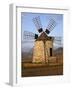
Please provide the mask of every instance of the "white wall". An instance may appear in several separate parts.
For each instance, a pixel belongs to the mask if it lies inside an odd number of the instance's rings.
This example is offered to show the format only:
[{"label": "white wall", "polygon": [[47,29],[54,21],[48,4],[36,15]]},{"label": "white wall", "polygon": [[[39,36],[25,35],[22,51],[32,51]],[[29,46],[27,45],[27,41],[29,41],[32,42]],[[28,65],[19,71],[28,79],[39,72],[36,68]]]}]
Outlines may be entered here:
[{"label": "white wall", "polygon": [[[10,89],[8,90],[13,89],[23,89],[28,90],[32,90],[36,89],[34,90],[40,90],[38,89],[43,90],[45,89],[46,90],[50,89],[48,90],[52,89],[51,90],[53,89],[64,90],[64,89],[71,90],[71,86],[72,82],[70,85],[70,83],[60,84],[56,84],[52,85],[54,84],[50,85],[52,84],[48,85],[34,85],[34,84],[30,86],[29,85],[27,86],[22,87],[24,88],[20,87],[16,87],[12,88],[12,87],[8,85],[9,71],[9,4],[12,3],[23,3],[28,6],[29,5],[34,5],[34,6],[36,5],[41,6],[39,5],[44,6],[49,6],[47,5],[48,1],[54,6],[55,5],[56,7],[60,5],[60,6],[67,7],[68,7],[72,10],[72,5],[72,1],[71,3],[72,0],[4,0],[0,0],[0,90],[1,90],[5,89],[3,90]],[[65,32],[68,32],[68,36],[67,34],[68,40],[69,45],[68,43],[69,47],[68,48],[69,55],[69,59],[71,59],[72,61],[72,51],[71,53],[72,49],[71,51],[72,47],[72,39],[71,41],[72,35],[72,27],[70,27],[68,31]],[[69,17],[71,21],[71,25],[72,23],[72,11],[71,12],[71,17]],[[72,81],[72,78],[71,79]]]}]

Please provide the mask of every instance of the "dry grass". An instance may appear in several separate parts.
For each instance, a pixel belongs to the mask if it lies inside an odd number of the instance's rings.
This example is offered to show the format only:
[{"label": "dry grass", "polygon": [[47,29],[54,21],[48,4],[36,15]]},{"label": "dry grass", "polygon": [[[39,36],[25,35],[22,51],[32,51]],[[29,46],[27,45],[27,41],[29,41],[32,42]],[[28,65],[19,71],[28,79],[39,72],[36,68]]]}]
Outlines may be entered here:
[{"label": "dry grass", "polygon": [[33,64],[29,63],[25,63],[23,64],[22,65],[22,77],[26,77],[37,76],[46,76],[59,75],[63,75],[63,65],[61,64],[57,65],[59,64],[49,64],[51,65],[45,64]]},{"label": "dry grass", "polygon": [[56,58],[56,62],[54,63],[55,62],[46,64],[42,63],[42,64],[40,63],[36,64],[38,63],[32,63],[32,55],[28,54],[30,55],[26,54],[22,54],[22,70],[21,74],[22,72],[22,77],[36,76],[45,76],[58,75],[63,75],[63,51],[59,52],[58,51],[54,51],[53,56],[57,57]]},{"label": "dry grass", "polygon": [[44,63],[40,64],[30,63],[22,63],[22,66],[26,68],[29,67],[27,68],[36,67],[40,67],[49,66],[53,66],[62,65],[62,63],[54,63],[42,64]]}]

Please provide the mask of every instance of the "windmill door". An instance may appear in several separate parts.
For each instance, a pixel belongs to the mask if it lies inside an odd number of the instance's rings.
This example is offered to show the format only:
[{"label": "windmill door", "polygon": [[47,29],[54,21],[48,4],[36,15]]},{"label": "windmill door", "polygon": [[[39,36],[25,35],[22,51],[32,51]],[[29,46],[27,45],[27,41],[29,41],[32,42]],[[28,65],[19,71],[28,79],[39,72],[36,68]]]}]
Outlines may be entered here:
[{"label": "windmill door", "polygon": [[50,48],[50,56],[52,56],[52,48]]}]

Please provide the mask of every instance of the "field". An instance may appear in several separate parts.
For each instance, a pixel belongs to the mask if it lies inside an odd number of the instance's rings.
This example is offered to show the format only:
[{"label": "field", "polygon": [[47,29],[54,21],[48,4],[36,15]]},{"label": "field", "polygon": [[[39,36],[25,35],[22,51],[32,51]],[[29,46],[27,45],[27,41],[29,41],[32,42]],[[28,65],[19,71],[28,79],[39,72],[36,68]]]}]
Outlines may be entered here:
[{"label": "field", "polygon": [[39,64],[37,65],[38,64],[34,65],[36,64],[24,63],[22,65],[22,77],[35,76],[43,76],[56,75],[63,75],[63,65],[61,64],[53,64],[47,65],[49,64],[46,65],[41,64],[43,65],[40,64],[39,66]]},{"label": "field", "polygon": [[22,68],[22,72],[21,73],[22,77],[26,77],[39,76],[46,76],[59,75],[63,75],[63,49],[61,48],[57,49],[59,50],[54,51],[53,57],[54,55],[56,58],[56,62],[55,63],[41,64],[36,64],[32,63],[32,53],[22,53],[22,63],[21,64]]}]

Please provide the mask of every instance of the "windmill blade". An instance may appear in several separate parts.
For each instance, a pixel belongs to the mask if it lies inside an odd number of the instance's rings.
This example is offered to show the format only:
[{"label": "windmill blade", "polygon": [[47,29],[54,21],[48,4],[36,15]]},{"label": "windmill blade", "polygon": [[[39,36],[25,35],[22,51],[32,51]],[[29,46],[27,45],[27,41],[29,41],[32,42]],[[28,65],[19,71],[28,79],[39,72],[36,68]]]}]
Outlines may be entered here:
[{"label": "windmill blade", "polygon": [[55,28],[56,24],[56,22],[52,19],[50,19],[50,20],[45,32],[48,34]]},{"label": "windmill blade", "polygon": [[57,41],[61,41],[62,39],[62,37],[61,36],[57,37],[58,36],[54,37],[54,40]]},{"label": "windmill blade", "polygon": [[61,46],[63,45],[62,39],[63,41],[62,37],[54,37],[54,42],[53,40],[54,44]]},{"label": "windmill blade", "polygon": [[43,31],[41,21],[39,16],[34,18],[33,17],[33,21],[39,33],[41,33]]},{"label": "windmill blade", "polygon": [[28,31],[24,31],[23,34],[23,39],[34,39],[34,35],[36,34],[33,33]]},{"label": "windmill blade", "polygon": [[34,40],[26,40],[22,41],[22,43],[34,43],[36,41]]},{"label": "windmill blade", "polygon": [[38,34],[34,34],[34,33],[28,31],[24,31],[23,34],[23,39],[26,40],[33,40],[38,38]]}]

